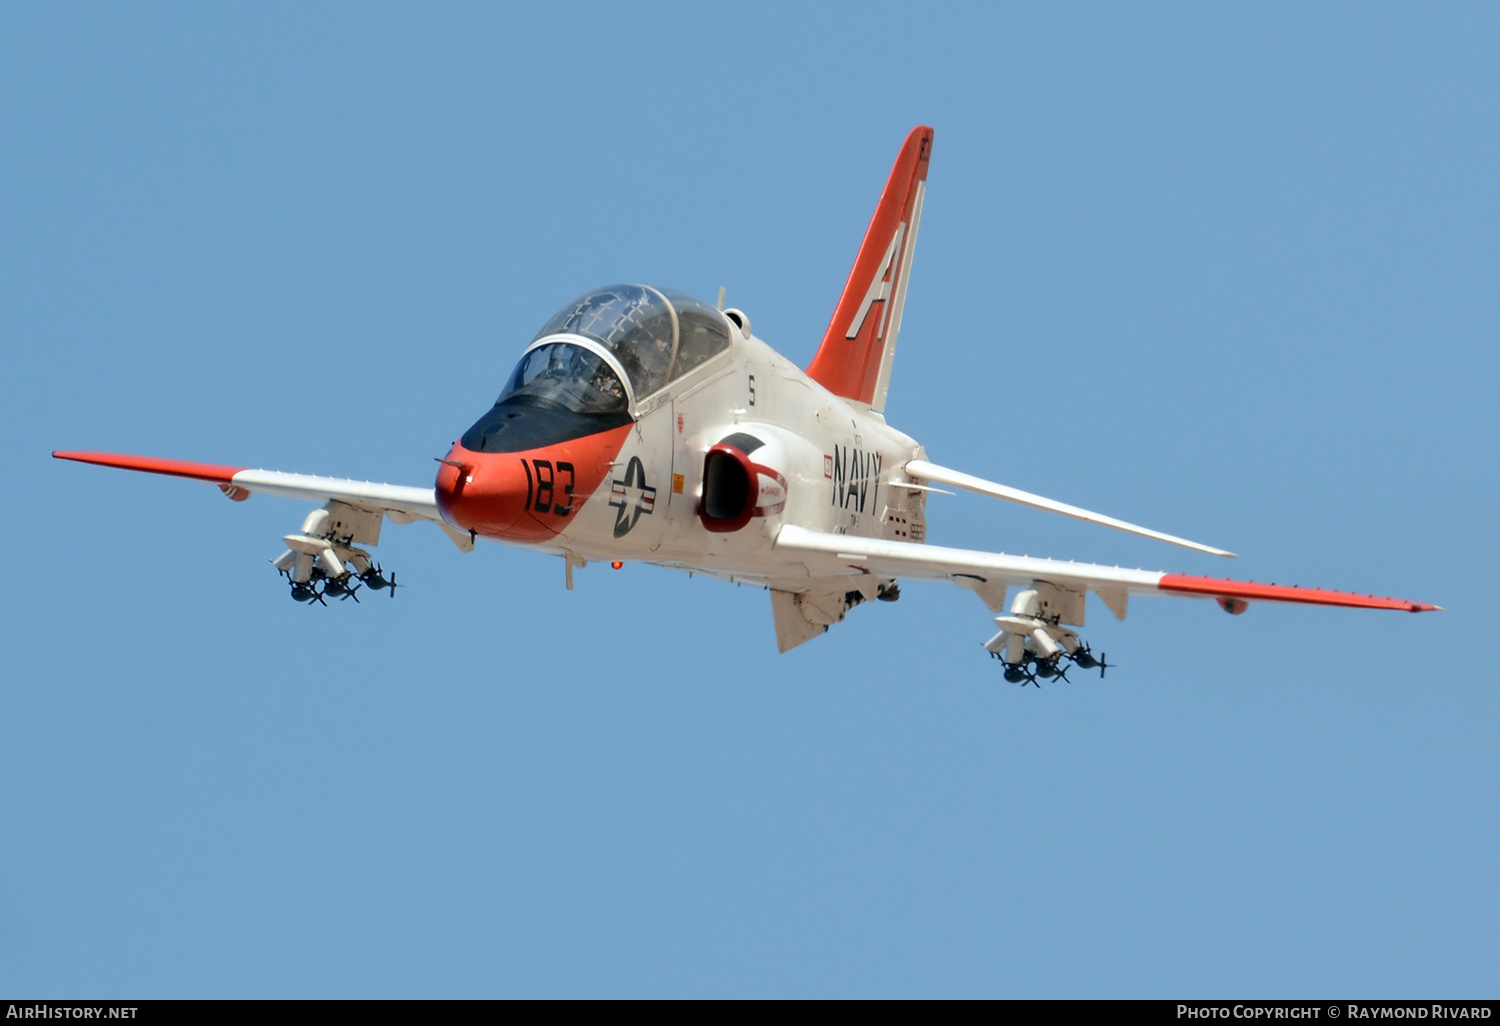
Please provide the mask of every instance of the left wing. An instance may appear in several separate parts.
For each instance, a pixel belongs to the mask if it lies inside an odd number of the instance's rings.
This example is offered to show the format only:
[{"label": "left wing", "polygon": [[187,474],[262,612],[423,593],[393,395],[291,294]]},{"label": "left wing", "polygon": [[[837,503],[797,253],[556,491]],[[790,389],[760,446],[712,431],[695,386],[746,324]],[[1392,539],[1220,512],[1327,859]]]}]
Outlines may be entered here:
[{"label": "left wing", "polygon": [[[979,593],[994,611],[1002,607],[1007,586],[1030,587],[1039,582],[1077,593],[1095,591],[1119,619],[1124,619],[1128,595],[1153,593],[1216,599],[1228,612],[1243,612],[1249,601],[1271,601],[1419,612],[1438,610],[1439,606],[1407,600],[1320,589],[1256,583],[1001,554],[907,542],[822,533],[788,524],[780,529],[775,545],[778,550],[804,553],[842,561],[850,567],[882,576],[951,581]],[[1079,617],[1062,621],[1082,624],[1080,603]]]}]

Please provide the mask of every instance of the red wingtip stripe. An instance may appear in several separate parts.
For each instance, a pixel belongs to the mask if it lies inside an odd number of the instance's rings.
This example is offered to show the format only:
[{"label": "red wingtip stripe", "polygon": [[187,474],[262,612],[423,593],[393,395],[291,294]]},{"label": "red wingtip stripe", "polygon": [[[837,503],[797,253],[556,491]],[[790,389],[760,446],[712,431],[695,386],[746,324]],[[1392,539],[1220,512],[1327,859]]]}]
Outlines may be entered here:
[{"label": "red wingtip stripe", "polygon": [[1158,583],[1159,590],[1198,595],[1209,595],[1217,597],[1290,602],[1360,608],[1387,609],[1412,612],[1436,611],[1440,606],[1393,598],[1361,595],[1331,590],[1262,584],[1167,573]]},{"label": "red wingtip stripe", "polygon": [[160,458],[108,453],[73,451],[53,451],[53,457],[104,466],[187,478],[212,482],[222,486],[232,484],[234,475],[247,468],[218,465]]}]

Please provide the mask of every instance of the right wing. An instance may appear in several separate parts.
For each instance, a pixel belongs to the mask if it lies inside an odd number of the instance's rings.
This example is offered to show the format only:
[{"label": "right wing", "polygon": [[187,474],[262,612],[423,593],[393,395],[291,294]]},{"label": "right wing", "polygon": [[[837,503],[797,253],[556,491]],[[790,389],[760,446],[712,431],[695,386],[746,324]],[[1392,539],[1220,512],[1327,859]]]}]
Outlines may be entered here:
[{"label": "right wing", "polygon": [[205,481],[215,484],[231,499],[241,501],[256,493],[320,503],[339,502],[370,513],[380,513],[400,524],[420,519],[435,523],[464,551],[474,548],[470,536],[451,527],[440,516],[433,488],[421,488],[159,458],[97,452],[55,451],[53,457],[91,464]]},{"label": "right wing", "polygon": [[1406,600],[1319,589],[1255,583],[1009,555],[915,543],[817,532],[793,525],[782,526],[775,542],[776,550],[803,553],[825,561],[830,557],[854,569],[881,576],[951,581],[978,593],[994,611],[1001,608],[1006,588],[1044,582],[1077,592],[1094,591],[1119,619],[1124,619],[1129,595],[1153,593],[1215,599],[1230,612],[1241,612],[1248,601],[1271,601],[1417,612],[1438,610],[1438,606]]}]

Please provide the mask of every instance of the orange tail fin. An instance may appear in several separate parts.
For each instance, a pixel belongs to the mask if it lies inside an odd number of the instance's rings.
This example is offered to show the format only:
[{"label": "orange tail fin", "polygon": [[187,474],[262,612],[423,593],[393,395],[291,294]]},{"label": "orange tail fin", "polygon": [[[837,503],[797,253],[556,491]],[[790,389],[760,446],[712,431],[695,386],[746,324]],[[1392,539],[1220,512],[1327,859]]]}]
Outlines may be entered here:
[{"label": "orange tail fin", "polygon": [[909,134],[892,170],[820,348],[808,368],[809,376],[836,394],[865,403],[878,412],[884,409],[919,220],[934,134],[932,128],[920,125]]}]

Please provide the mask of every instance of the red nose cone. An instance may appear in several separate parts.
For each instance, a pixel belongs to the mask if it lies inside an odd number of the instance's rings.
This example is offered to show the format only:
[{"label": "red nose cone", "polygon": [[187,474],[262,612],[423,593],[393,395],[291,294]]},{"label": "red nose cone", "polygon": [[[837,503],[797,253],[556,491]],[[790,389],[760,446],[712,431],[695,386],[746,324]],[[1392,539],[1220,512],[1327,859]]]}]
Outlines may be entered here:
[{"label": "red nose cone", "polygon": [[440,510],[447,521],[459,529],[493,537],[511,537],[518,525],[527,519],[530,489],[520,459],[471,452],[456,444],[440,468],[435,483],[436,498]]},{"label": "red nose cone", "polygon": [[513,542],[546,542],[564,530],[607,477],[631,426],[626,426],[521,452],[477,453],[455,444],[440,468],[435,483],[436,500],[443,517],[459,530]]}]

